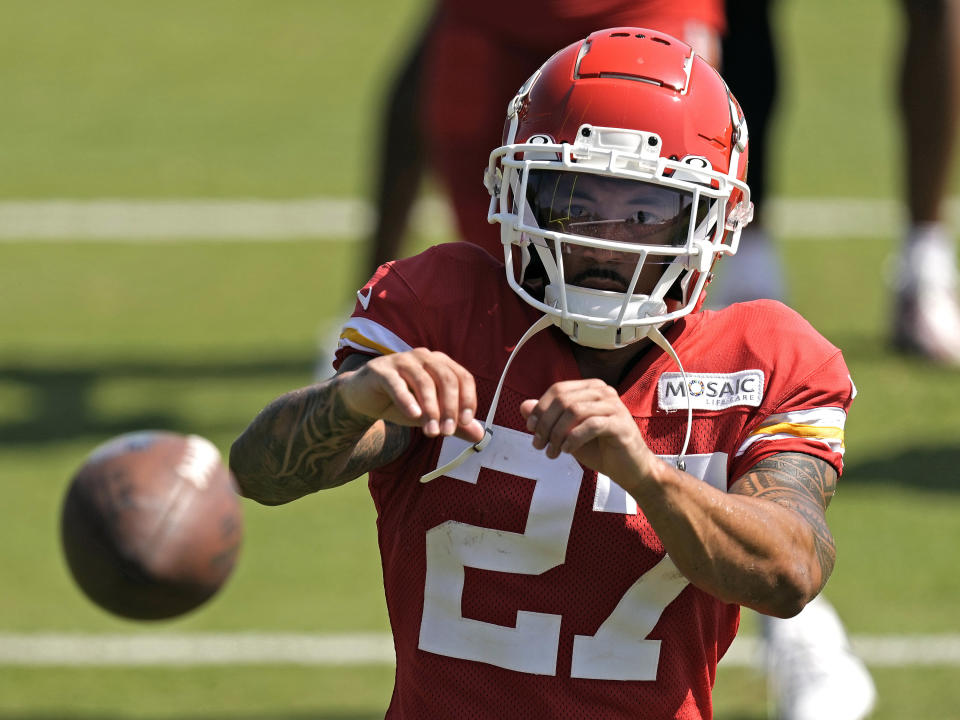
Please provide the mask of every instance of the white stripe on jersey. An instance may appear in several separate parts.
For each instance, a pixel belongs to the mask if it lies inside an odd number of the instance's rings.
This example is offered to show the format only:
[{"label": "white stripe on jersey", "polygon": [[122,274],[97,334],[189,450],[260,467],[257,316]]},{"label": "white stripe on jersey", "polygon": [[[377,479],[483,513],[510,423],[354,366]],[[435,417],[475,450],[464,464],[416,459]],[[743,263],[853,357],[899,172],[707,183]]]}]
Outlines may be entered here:
[{"label": "white stripe on jersey", "polygon": [[736,452],[736,456],[740,456],[753,444],[757,442],[786,439],[802,439],[823,444],[833,452],[844,455],[844,429],[846,414],[842,408],[826,407],[769,415],[762,426],[753,431]]},{"label": "white stripe on jersey", "polygon": [[340,348],[348,347],[367,352],[373,351],[378,354],[383,355],[412,350],[411,346],[404,341],[391,331],[373,320],[356,317],[351,317],[345,324],[341,332],[339,343]]}]

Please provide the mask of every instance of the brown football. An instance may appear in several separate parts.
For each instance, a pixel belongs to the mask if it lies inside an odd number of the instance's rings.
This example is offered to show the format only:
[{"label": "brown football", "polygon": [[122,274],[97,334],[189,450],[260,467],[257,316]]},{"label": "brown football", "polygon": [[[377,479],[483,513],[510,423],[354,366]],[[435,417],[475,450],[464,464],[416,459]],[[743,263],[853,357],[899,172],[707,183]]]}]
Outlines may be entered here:
[{"label": "brown football", "polygon": [[95,449],[73,477],[63,503],[61,515],[61,541],[67,564],[75,581],[93,602],[118,616],[140,620],[172,618],[187,612],[207,601],[224,585],[235,565],[243,535],[242,512],[234,481],[215,446],[203,437],[162,431],[143,431],[118,436]]}]

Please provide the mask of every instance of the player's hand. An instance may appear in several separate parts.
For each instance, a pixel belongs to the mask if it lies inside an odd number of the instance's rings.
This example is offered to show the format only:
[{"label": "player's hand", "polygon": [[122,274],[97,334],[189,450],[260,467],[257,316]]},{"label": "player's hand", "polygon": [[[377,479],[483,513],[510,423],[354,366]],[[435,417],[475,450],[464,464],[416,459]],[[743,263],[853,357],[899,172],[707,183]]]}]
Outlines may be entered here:
[{"label": "player's hand", "polygon": [[342,375],[341,398],[351,411],[370,418],[381,419],[400,425],[418,427],[429,437],[454,435],[471,442],[478,442],[484,435],[483,427],[476,419],[477,398],[474,378],[466,369],[443,353],[419,348],[410,351],[372,358],[361,369]]},{"label": "player's hand", "polygon": [[527,423],[527,429],[534,434],[533,444],[536,449],[545,449],[547,457],[556,458],[562,451],[571,454],[583,465],[615,479],[621,483],[648,475],[651,464],[656,458],[647,446],[636,423],[614,388],[595,378],[554,383],[539,400],[530,399],[521,403],[520,410]]}]

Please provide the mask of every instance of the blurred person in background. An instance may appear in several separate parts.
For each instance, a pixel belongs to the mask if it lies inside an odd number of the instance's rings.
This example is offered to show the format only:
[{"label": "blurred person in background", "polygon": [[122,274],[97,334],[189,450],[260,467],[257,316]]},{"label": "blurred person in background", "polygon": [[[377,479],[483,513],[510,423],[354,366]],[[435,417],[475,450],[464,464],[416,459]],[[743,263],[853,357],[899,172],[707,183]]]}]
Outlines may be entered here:
[{"label": "blurred person in background", "polygon": [[724,77],[739,100],[750,125],[751,139],[751,159],[748,177],[755,209],[754,221],[744,230],[737,253],[719,263],[710,295],[710,306],[723,307],[732,303],[764,298],[784,301],[787,295],[780,257],[766,226],[766,200],[768,195],[769,145],[771,123],[776,105],[778,89],[778,60],[772,32],[771,0],[730,0],[726,5],[727,28],[722,43],[722,69]]},{"label": "blurred person in background", "polygon": [[701,311],[710,269],[718,255],[732,252],[752,213],[746,174],[749,135],[741,110],[714,68],[679,40],[655,30],[618,28],[597,32],[556,54],[524,84],[508,107],[502,146],[491,155],[485,181],[502,239],[502,263],[472,242],[449,243],[380,267],[361,291],[341,338],[335,378],[283,395],[262,411],[231,447],[231,466],[246,497],[278,505],[371,473],[388,607],[397,651],[397,679],[388,717],[500,717],[710,718],[716,666],[736,633],[740,605],[781,617],[794,615],[817,595],[831,573],[835,553],[825,514],[842,467],[844,418],[855,392],[841,354],[795,312],[772,300],[737,304],[719,312]]},{"label": "blurred person in background", "polygon": [[897,259],[894,343],[900,349],[929,358],[937,362],[960,367],[960,308],[957,296],[957,256],[955,235],[948,223],[946,203],[954,157],[960,99],[960,3],[955,0],[901,0],[907,22],[900,67],[899,97],[904,133],[903,178],[909,225]]},{"label": "blurred person in background", "polygon": [[490,200],[480,180],[491,150],[499,141],[503,109],[523,82],[554,51],[600,27],[635,26],[655,28],[687,42],[705,59],[717,66],[724,23],[723,0],[498,0],[481,4],[471,0],[439,0],[387,93],[374,181],[374,224],[362,281],[383,263],[402,256],[402,244],[425,171],[429,169],[450,201],[459,238],[479,245],[500,259],[502,252],[497,228],[475,220],[486,216]]},{"label": "blurred person in background", "polygon": [[[780,257],[766,226],[765,201],[768,195],[770,127],[778,90],[778,61],[772,26],[772,0],[735,0],[726,4],[727,28],[722,51],[724,77],[739,100],[751,127],[751,160],[748,178],[755,207],[754,222],[744,230],[737,253],[718,264],[719,277],[711,291],[710,307],[720,307],[761,298],[785,300],[786,290]],[[820,595],[795,617],[788,620],[759,615],[765,646],[765,671],[779,720],[859,720],[867,716],[876,703],[876,689],[867,667],[854,653],[840,618],[825,597]]]},{"label": "blurred person in background", "polygon": [[[907,219],[893,273],[893,316],[892,338],[894,347],[944,365],[960,367],[960,306],[957,295],[957,255],[955,234],[945,216],[956,142],[960,94],[960,3],[955,0],[900,0],[905,23],[899,70],[898,105],[903,125],[902,188]],[[780,260],[764,224],[764,200],[767,194],[767,124],[775,101],[777,80],[775,44],[771,34],[771,0],[743,0],[728,3],[728,32],[723,45],[724,75],[740,99],[754,134],[750,181],[756,197],[757,215],[754,225],[744,233],[738,254],[719,265],[717,287],[712,290],[711,301],[717,306],[761,297],[783,299],[786,292]]]}]

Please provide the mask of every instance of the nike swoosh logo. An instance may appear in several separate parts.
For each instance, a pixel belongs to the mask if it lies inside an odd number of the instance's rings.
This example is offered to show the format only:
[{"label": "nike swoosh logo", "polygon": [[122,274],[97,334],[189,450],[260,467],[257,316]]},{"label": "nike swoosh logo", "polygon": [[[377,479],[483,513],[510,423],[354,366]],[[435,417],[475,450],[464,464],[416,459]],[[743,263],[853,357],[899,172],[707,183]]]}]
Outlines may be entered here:
[{"label": "nike swoosh logo", "polygon": [[362,291],[357,291],[357,296],[360,303],[364,311],[368,310],[368,306],[372,295],[372,288],[368,288],[365,295]]}]

